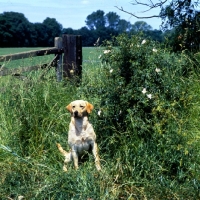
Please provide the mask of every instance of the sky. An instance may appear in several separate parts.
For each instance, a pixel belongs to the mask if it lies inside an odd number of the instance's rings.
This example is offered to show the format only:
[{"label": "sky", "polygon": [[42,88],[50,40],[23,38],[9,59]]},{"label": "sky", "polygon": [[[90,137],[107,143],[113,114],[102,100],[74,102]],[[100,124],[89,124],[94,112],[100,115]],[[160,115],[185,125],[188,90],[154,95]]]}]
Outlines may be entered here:
[{"label": "sky", "polygon": [[[125,11],[131,12],[140,16],[155,15],[159,14],[159,9],[146,13],[140,13],[147,8],[140,6],[135,6],[131,4],[131,0],[56,0],[0,0],[0,13],[12,11],[16,12],[23,13],[28,20],[33,23],[37,22],[42,23],[47,17],[54,18],[65,28],[79,29],[82,27],[86,26],[85,19],[86,21],[87,16],[94,12],[98,10],[103,10],[106,14],[109,12],[113,12],[117,13],[120,17],[120,19],[124,19],[132,24],[133,24],[137,21],[144,21],[148,23],[154,29],[158,29],[161,24],[161,20],[158,18],[152,18],[147,20],[134,18],[130,15],[119,10],[114,6],[123,7]],[[141,3],[148,2],[148,0],[143,0]]]}]

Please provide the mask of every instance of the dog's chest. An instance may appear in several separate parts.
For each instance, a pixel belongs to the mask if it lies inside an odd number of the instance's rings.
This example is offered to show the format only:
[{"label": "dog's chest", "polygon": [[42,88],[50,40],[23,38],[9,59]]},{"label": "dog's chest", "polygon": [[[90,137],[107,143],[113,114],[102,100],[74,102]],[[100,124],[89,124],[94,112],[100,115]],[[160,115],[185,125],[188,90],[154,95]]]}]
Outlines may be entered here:
[{"label": "dog's chest", "polygon": [[68,142],[70,146],[75,145],[73,144],[79,145],[84,147],[82,148],[89,146],[87,145],[92,143],[91,142],[96,140],[96,136],[93,129],[92,125],[88,123],[86,127],[84,126],[79,126],[76,124],[77,126],[71,126],[68,134]]},{"label": "dog's chest", "polygon": [[94,138],[92,134],[90,134],[86,131],[82,130],[81,132],[77,132],[74,128],[74,130],[70,130],[69,133],[68,141],[75,144],[75,143],[77,144],[82,143],[86,143],[92,140],[94,140]]},{"label": "dog's chest", "polygon": [[85,131],[80,132],[82,133],[76,134],[72,129],[69,133],[68,142],[72,150],[76,151],[80,154],[81,154],[85,151],[88,151],[91,147],[92,144],[94,140],[94,138],[89,134]]}]

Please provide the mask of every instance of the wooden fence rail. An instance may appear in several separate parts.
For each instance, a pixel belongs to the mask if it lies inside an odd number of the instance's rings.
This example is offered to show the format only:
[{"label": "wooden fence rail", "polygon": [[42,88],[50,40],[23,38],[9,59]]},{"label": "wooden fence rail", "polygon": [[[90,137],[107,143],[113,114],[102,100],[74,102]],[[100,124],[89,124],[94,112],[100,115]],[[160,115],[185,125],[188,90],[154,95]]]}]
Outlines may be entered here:
[{"label": "wooden fence rail", "polygon": [[26,58],[34,57],[38,56],[42,56],[51,54],[55,54],[60,53],[58,52],[63,50],[61,49],[59,49],[55,47],[51,48],[48,48],[40,50],[36,50],[24,52],[12,54],[0,56],[0,62],[12,60],[16,60]]},{"label": "wooden fence rail", "polygon": [[22,67],[12,68],[4,68],[6,67],[0,68],[0,76],[5,76],[10,75],[15,76],[19,76],[23,73],[26,72],[35,71],[41,69],[50,68],[52,65],[53,67],[56,59],[56,55],[53,60],[50,63],[46,64],[39,65],[33,66]]},{"label": "wooden fence rail", "polygon": [[[55,54],[55,57],[51,64],[56,67],[56,72],[58,82],[59,81],[61,81],[63,77],[67,77],[71,78],[72,77],[77,76],[80,78],[82,71],[82,40],[81,36],[69,35],[64,35],[61,37],[56,37],[54,41],[54,46],[55,47],[38,50],[24,52],[6,55],[0,56],[0,62],[18,60],[16,59],[21,59],[33,57],[38,56],[43,56],[51,54]],[[17,72],[25,72],[33,70],[37,70],[45,67],[45,65],[43,66],[34,66],[12,69],[6,68],[4,67],[0,68],[0,76],[6,76],[4,75],[14,74]],[[46,66],[50,66],[47,63]],[[55,65],[56,62],[56,66]]]}]

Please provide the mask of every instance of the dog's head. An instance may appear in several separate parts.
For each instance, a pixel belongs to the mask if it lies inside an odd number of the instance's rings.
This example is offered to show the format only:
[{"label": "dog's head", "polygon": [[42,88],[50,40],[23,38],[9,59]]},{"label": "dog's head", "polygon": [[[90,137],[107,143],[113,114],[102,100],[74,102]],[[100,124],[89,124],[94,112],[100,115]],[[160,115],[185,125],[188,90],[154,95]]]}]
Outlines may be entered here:
[{"label": "dog's head", "polygon": [[94,108],[93,105],[86,101],[82,100],[77,100],[70,103],[70,104],[66,106],[66,109],[71,113],[73,117],[82,117],[90,113],[91,113],[91,112],[93,109]]}]

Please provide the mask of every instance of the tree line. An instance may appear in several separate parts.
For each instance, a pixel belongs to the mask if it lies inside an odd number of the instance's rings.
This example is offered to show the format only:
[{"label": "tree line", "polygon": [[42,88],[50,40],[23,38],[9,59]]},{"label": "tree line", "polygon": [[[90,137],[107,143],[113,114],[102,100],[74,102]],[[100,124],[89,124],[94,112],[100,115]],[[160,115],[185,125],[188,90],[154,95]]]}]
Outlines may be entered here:
[{"label": "tree line", "polygon": [[[139,1],[135,0],[136,4],[146,5],[150,10],[161,6],[161,10],[159,15],[154,17],[159,17],[162,19],[161,30],[153,29],[150,25],[143,21],[138,21],[133,24],[123,19],[114,12],[104,13],[104,11],[100,10],[93,12],[87,16],[85,21],[86,25],[77,30],[70,28],[63,28],[61,24],[54,18],[47,17],[42,23],[30,23],[23,13],[11,12],[5,12],[0,15],[0,47],[49,47],[54,45],[54,38],[62,35],[63,34],[67,34],[82,35],[82,42],[83,46],[93,46],[99,37],[101,42],[105,40],[110,40],[112,36],[116,36],[125,32],[130,35],[137,34],[141,31],[145,38],[149,38],[160,42],[164,42],[171,47],[173,51],[188,50],[195,52],[199,51],[200,47],[200,39],[199,35],[200,29],[200,12],[194,8],[200,5],[190,0],[172,0],[170,4],[166,6],[163,5],[168,1],[160,1],[160,3],[154,3],[151,0],[151,4],[144,4]],[[127,13],[142,20],[142,18],[131,13]],[[125,12],[121,7],[121,11]]]},{"label": "tree line", "polygon": [[[167,45],[171,47],[173,51],[177,51],[188,50],[191,52],[199,52],[200,48],[200,2],[199,0],[151,0],[144,2],[137,0],[132,0],[130,4],[134,6],[138,6],[143,7],[143,11],[140,12],[140,15],[134,13],[130,11],[124,10],[123,7],[116,7],[121,11],[126,13],[138,19],[156,18],[160,18],[162,21],[161,25],[161,29],[164,33],[166,40],[165,41]],[[155,9],[160,9],[160,14],[148,14],[148,12],[154,13]]]},{"label": "tree line", "polygon": [[61,35],[62,31],[62,25],[55,20],[57,19],[47,17],[42,23],[33,23],[29,22],[27,18],[22,13],[12,12],[5,12],[1,14],[0,15],[0,47],[38,47],[38,46],[42,47],[53,46],[54,44],[54,37],[57,37]]},{"label": "tree line", "polygon": [[119,19],[121,17],[114,12],[110,12],[106,14],[102,10],[98,10],[88,15],[85,22],[87,25],[77,30],[70,28],[64,28],[55,18],[51,18],[47,17],[42,23],[33,23],[29,22],[27,18],[22,13],[12,12],[5,12],[0,15],[0,47],[49,47],[54,45],[54,38],[62,35],[63,34],[67,34],[82,35],[82,40],[83,46],[93,46],[97,39],[100,38],[100,41],[107,40],[111,39],[112,36],[116,36],[120,34],[125,32],[129,34],[135,34],[142,31],[144,35],[160,42],[162,42],[163,35],[162,31],[158,30],[153,30],[153,28],[144,21],[138,21],[133,24],[123,19]]}]

